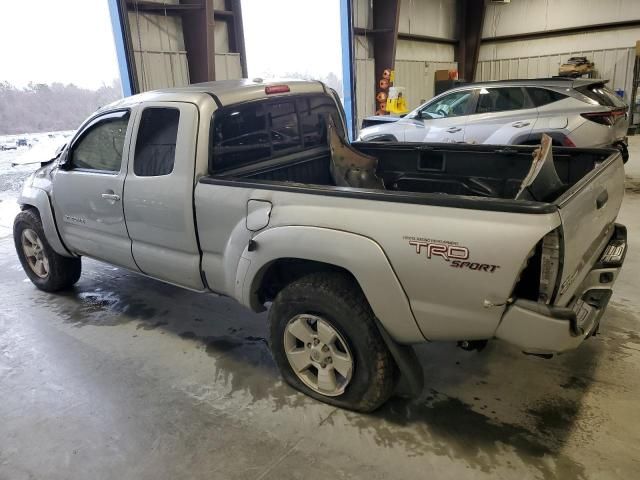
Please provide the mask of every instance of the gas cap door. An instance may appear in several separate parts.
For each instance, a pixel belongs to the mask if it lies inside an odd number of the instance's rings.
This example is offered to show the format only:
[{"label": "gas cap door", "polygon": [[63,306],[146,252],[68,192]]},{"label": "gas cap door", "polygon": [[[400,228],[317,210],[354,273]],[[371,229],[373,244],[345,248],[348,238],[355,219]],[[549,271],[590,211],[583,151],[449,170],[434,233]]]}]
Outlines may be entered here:
[{"label": "gas cap door", "polygon": [[257,231],[266,227],[269,223],[272,206],[271,202],[263,200],[250,199],[247,204],[246,226],[249,231]]}]

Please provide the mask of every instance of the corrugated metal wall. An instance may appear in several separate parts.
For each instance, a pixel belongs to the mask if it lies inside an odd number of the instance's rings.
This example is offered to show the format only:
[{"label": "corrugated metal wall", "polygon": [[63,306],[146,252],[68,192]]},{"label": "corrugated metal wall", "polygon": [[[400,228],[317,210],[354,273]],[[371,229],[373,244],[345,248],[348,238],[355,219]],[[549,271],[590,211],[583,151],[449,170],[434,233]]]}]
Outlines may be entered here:
[{"label": "corrugated metal wall", "polygon": [[405,33],[450,39],[455,38],[456,34],[455,30],[456,0],[401,0],[398,29],[400,33]]},{"label": "corrugated metal wall", "polygon": [[242,78],[241,62],[239,53],[215,53],[215,70],[216,80],[220,80],[237,79]]},{"label": "corrugated metal wall", "polygon": [[355,83],[356,92],[357,129],[362,125],[362,119],[375,114],[375,79],[374,60],[372,59],[356,59],[356,85]]},{"label": "corrugated metal wall", "polygon": [[[137,75],[140,91],[186,85],[190,83],[188,64],[183,32],[183,24],[180,15],[164,15],[160,13],[146,13],[138,10],[135,4],[130,7],[128,16]],[[242,77],[241,57],[239,53],[230,53],[229,30],[227,21],[214,21],[215,74],[217,80],[236,79]],[[226,10],[225,0],[213,0],[213,7],[218,10]],[[155,0],[168,4],[178,4],[180,0]]]},{"label": "corrugated metal wall", "polygon": [[434,96],[434,78],[436,70],[445,69],[457,69],[457,62],[439,62],[396,60],[395,71],[395,86],[404,87],[404,94],[410,111]]},{"label": "corrugated metal wall", "polygon": [[525,78],[543,78],[557,75],[559,66],[573,56],[586,56],[595,63],[596,71],[595,77],[611,80],[608,85],[615,90],[619,88],[625,90],[625,100],[629,103],[632,85],[635,56],[635,48],[613,48],[615,49],[585,50],[546,55],[479,61],[476,73],[476,81],[482,81]]},{"label": "corrugated metal wall", "polygon": [[128,13],[138,80],[141,91],[177,86],[187,85],[189,81],[189,74],[183,35],[182,34],[182,22],[180,17],[145,14],[133,11]]}]

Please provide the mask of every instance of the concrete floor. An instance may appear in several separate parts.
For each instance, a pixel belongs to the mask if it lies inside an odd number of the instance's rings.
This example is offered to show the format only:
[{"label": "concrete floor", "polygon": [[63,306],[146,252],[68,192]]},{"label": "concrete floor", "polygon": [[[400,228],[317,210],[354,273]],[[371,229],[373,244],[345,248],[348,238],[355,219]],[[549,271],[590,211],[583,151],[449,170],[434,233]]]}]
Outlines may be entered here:
[{"label": "concrete floor", "polygon": [[482,354],[465,352],[450,344],[429,344],[418,348],[426,373],[426,391],[415,401],[395,399],[371,416],[336,409],[314,401],[282,384],[267,348],[265,315],[253,315],[228,299],[194,294],[89,260],[84,261],[84,274],[74,290],[61,296],[38,292],[26,278],[14,253],[10,230],[15,193],[8,185],[0,201],[0,479],[172,479],[183,478],[230,479],[325,479],[329,478],[412,479],[635,478],[640,467],[640,292],[637,287],[640,270],[640,138],[633,139],[628,192],[619,220],[628,225],[631,248],[599,336],[586,342],[579,350],[548,360],[524,356],[504,343],[492,342]]}]

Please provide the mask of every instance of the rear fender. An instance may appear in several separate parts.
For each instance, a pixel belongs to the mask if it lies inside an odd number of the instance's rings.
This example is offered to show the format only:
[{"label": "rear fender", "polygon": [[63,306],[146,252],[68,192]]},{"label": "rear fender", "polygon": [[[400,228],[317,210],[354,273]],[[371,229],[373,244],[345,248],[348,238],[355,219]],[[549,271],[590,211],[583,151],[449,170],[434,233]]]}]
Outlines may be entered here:
[{"label": "rear fender", "polygon": [[53,250],[60,255],[68,257],[73,257],[74,255],[68,251],[59,235],[56,225],[55,217],[51,205],[49,196],[44,190],[28,186],[24,186],[20,196],[18,202],[23,209],[31,207],[37,210],[41,219],[46,238]]},{"label": "rear fender", "polygon": [[237,271],[235,297],[256,312],[264,309],[259,300],[256,293],[259,289],[264,273],[271,263],[279,259],[292,258],[321,262],[344,268],[352,274],[360,286],[376,316],[393,339],[401,343],[412,343],[426,341],[417,325],[405,293],[384,252],[378,244],[369,238],[346,232],[323,228],[299,226],[285,226],[269,229],[255,236],[251,244],[251,250],[245,248]]}]

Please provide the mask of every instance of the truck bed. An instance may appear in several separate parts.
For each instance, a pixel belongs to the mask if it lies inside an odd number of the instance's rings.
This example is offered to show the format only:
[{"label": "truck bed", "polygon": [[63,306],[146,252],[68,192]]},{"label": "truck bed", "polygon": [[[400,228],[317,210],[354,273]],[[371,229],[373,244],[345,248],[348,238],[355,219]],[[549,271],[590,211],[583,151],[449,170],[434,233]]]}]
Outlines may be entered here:
[{"label": "truck bed", "polygon": [[[353,143],[354,148],[378,159],[378,175],[383,179],[387,193],[400,192],[407,193],[478,197],[513,201],[531,165],[532,154],[536,147],[447,144],[413,144]],[[225,173],[222,178],[253,180],[262,183],[335,187],[329,168],[330,158],[328,149],[319,149],[289,158],[284,158]],[[565,189],[558,191],[558,198],[616,151],[600,149],[553,148],[554,164]],[[412,196],[426,200],[430,197]],[[547,199],[550,203],[556,199]]]}]

